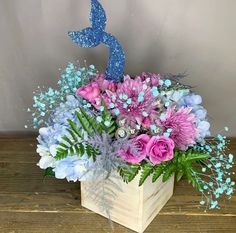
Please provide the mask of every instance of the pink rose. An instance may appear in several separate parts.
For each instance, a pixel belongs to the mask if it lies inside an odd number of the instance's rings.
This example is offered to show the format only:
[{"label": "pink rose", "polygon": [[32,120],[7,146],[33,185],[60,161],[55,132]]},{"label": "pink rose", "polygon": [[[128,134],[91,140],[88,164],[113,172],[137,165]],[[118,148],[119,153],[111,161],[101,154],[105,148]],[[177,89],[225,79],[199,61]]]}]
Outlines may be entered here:
[{"label": "pink rose", "polygon": [[95,82],[93,82],[88,85],[83,87],[81,87],[76,91],[76,95],[80,95],[81,96],[85,99],[92,103],[98,98],[100,94],[100,90],[98,84]]},{"label": "pink rose", "polygon": [[[144,134],[142,134],[132,140],[130,140],[128,147],[124,149],[124,148],[119,151],[118,154],[120,156],[126,161],[130,163],[135,164],[139,163],[146,158],[146,146],[149,140],[150,139],[148,135]],[[132,150],[132,146],[133,148],[137,148],[137,150]]]},{"label": "pink rose", "polygon": [[150,160],[154,165],[159,164],[163,161],[167,161],[172,159],[174,154],[174,143],[172,139],[162,136],[159,138],[158,138],[155,136],[153,136],[148,143],[146,147],[147,156],[148,155]]}]

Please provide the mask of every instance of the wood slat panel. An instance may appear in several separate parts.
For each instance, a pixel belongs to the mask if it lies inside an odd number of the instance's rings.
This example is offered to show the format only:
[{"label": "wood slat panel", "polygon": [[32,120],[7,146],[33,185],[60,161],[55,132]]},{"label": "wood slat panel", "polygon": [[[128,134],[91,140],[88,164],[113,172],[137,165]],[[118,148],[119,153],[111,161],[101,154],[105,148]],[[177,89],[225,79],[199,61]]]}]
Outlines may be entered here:
[{"label": "wood slat panel", "polygon": [[[7,233],[12,232],[19,233],[69,233],[94,233],[103,232],[107,233],[111,232],[116,233],[131,233],[134,232],[119,225],[114,223],[114,230],[112,230],[107,220],[104,218],[93,213],[45,213],[12,213],[0,212],[0,233]],[[201,216],[179,216],[166,216],[158,215],[144,233],[227,233],[235,233],[236,225],[236,217],[223,217]]]},{"label": "wood slat panel", "polygon": [[[77,190],[71,190],[71,192],[67,192],[53,193],[14,193],[16,194],[10,193],[0,194],[0,210],[10,212],[60,212],[62,213],[67,212],[67,213],[79,211],[83,209],[80,202],[80,193],[79,189]],[[220,216],[236,216],[236,198],[234,197],[230,200],[223,200],[221,203],[221,210],[207,210],[206,213],[204,208],[199,205],[200,196],[192,196],[190,193],[188,196],[184,195],[178,195],[174,194],[174,195],[168,202],[162,210],[161,209],[160,215],[185,215]]]}]

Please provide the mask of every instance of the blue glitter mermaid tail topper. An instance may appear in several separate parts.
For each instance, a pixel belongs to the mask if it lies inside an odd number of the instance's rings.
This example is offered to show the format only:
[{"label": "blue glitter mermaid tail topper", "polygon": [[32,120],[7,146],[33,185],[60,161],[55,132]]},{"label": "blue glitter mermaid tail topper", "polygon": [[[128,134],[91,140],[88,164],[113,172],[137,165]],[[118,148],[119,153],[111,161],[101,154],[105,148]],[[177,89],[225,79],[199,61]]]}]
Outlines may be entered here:
[{"label": "blue glitter mermaid tail topper", "polygon": [[92,27],[86,28],[79,32],[73,31],[68,33],[74,43],[78,44],[80,47],[87,48],[95,47],[102,43],[106,45],[109,49],[109,60],[106,68],[105,75],[105,79],[116,82],[121,82],[123,79],[125,63],[125,57],[124,52],[120,44],[116,38],[112,35],[106,32],[105,33],[106,21],[106,15],[104,10],[100,3],[96,0],[91,0],[91,7],[90,20]]}]

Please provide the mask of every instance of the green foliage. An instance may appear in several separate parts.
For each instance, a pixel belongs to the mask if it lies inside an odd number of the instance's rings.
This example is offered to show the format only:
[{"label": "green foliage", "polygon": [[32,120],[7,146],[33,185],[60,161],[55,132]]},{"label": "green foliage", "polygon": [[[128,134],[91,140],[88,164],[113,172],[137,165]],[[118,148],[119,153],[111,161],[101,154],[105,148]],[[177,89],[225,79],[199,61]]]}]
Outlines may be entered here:
[{"label": "green foliage", "polygon": [[162,174],[164,170],[164,166],[162,164],[155,166],[153,169],[153,173],[152,182],[155,182]]},{"label": "green foliage", "polygon": [[152,176],[152,182],[155,182],[162,174],[162,181],[165,182],[175,173],[176,175],[176,180],[178,181],[185,175],[190,183],[197,189],[201,189],[202,187],[201,183],[196,174],[195,168],[198,162],[207,159],[210,155],[206,154],[190,150],[188,151],[175,151],[174,158],[170,161],[166,161],[159,164],[155,166],[149,163],[144,163],[133,165],[128,165],[128,168],[123,168],[118,171],[126,184],[127,183],[132,181],[141,169],[141,176],[139,182],[140,187],[151,174]]},{"label": "green foliage", "polygon": [[72,155],[76,154],[76,155],[81,157],[86,153],[88,156],[88,158],[92,157],[94,161],[99,152],[99,151],[94,148],[90,145],[84,142],[73,141],[67,137],[65,136],[62,139],[69,143],[65,144],[66,143],[60,143],[58,149],[57,148],[57,153],[55,157],[58,160],[65,158],[70,155]]},{"label": "green foliage", "polygon": [[170,164],[166,165],[164,170],[163,171],[163,176],[162,181],[165,182],[177,171],[176,166],[176,164],[174,163],[168,163]]},{"label": "green foliage", "polygon": [[141,186],[147,178],[153,171],[154,166],[152,164],[146,163],[146,164],[142,166],[141,176],[139,182],[139,186]]},{"label": "green foliage", "polygon": [[46,169],[45,169],[44,173],[44,177],[55,177],[55,171],[54,173],[53,168],[49,167]]},{"label": "green foliage", "polygon": [[176,180],[179,181],[185,174],[186,178],[187,176],[188,182],[192,184],[195,189],[196,187],[199,191],[202,187],[202,185],[199,179],[195,174],[196,173],[195,171],[197,164],[203,160],[205,160],[209,158],[209,154],[204,153],[200,152],[192,151],[194,150],[190,150],[186,152],[176,152],[175,158],[176,170]]},{"label": "green foliage", "polygon": [[140,165],[138,164],[129,164],[131,165],[127,165],[127,167],[124,167],[120,168],[119,173],[122,178],[124,182],[128,183],[132,181],[136,176],[138,173],[140,169]]},{"label": "green foliage", "polygon": [[76,115],[81,127],[80,129],[72,120],[68,119],[68,121],[70,128],[67,129],[71,137],[63,136],[62,141],[59,145],[55,158],[59,160],[67,157],[67,156],[76,154],[82,157],[86,153],[89,159],[91,156],[95,162],[96,156],[100,154],[98,150],[90,145],[85,139],[86,133],[90,137],[96,134],[100,135],[104,132],[108,133],[112,137],[114,136],[116,128],[116,124],[112,117],[111,113],[105,108],[104,102],[102,102],[103,112],[102,110],[101,122],[98,122],[95,116],[87,113],[83,108],[79,108],[79,111],[76,111]]},{"label": "green foliage", "polygon": [[105,107],[105,103],[104,100],[102,100],[101,105],[103,109],[102,114],[102,120],[101,125],[103,132],[109,133],[108,134],[112,137],[114,137],[117,127],[116,123],[112,116],[111,112]]}]

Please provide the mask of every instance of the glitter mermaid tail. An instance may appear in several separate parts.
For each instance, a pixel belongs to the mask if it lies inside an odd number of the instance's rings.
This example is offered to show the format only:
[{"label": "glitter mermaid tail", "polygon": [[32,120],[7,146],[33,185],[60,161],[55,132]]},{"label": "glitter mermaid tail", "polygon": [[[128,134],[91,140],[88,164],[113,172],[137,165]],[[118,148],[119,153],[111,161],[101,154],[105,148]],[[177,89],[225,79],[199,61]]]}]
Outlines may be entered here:
[{"label": "glitter mermaid tail", "polygon": [[92,27],[88,27],[79,32],[75,31],[69,32],[68,34],[71,38],[73,42],[84,48],[88,48],[95,47],[102,43],[106,45],[109,49],[109,60],[106,69],[105,74],[105,78],[110,81],[119,82],[123,81],[124,70],[125,64],[125,55],[122,47],[116,38],[112,35],[106,32],[105,33],[106,21],[106,15],[104,10],[100,3],[96,0],[91,0],[91,7],[90,20]]}]

